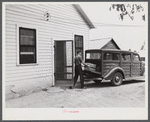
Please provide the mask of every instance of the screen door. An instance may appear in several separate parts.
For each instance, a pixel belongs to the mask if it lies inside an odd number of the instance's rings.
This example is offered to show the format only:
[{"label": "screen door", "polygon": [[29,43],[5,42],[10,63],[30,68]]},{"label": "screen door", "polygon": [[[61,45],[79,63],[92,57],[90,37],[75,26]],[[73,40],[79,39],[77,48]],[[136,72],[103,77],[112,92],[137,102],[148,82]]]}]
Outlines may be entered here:
[{"label": "screen door", "polygon": [[62,82],[66,80],[72,80],[73,78],[73,41],[71,40],[66,40],[68,41],[61,40],[63,41],[55,41],[55,54],[54,52],[55,58],[54,60],[55,64],[55,81],[57,82],[58,80],[62,80]]}]

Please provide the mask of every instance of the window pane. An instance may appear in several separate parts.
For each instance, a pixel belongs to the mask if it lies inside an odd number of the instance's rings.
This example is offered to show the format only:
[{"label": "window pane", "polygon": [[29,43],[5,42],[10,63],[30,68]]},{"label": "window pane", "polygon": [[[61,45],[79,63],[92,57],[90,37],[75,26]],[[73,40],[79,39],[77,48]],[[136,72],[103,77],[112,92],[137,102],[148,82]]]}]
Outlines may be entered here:
[{"label": "window pane", "polygon": [[87,53],[86,55],[86,59],[101,59],[101,53]]},{"label": "window pane", "polygon": [[115,53],[113,53],[112,56],[112,60],[119,60],[119,54]]},{"label": "window pane", "polygon": [[133,55],[133,61],[139,61],[139,56],[137,55]]},{"label": "window pane", "polygon": [[79,47],[78,40],[75,40],[76,46],[75,44],[76,48]]},{"label": "window pane", "polygon": [[36,55],[20,55],[20,64],[34,63],[36,63],[35,56]]},{"label": "window pane", "polygon": [[81,45],[81,41],[79,36],[78,39],[78,45],[79,43],[78,47],[82,47],[79,45]]},{"label": "window pane", "polygon": [[24,45],[24,37],[21,37],[20,40],[20,44],[23,45]]},{"label": "window pane", "polygon": [[125,61],[130,61],[131,59],[131,58],[130,54],[122,54],[122,60]]},{"label": "window pane", "polygon": [[79,47],[83,47],[83,37],[81,36],[76,36],[75,41],[76,45],[74,45],[78,48]]},{"label": "window pane", "polygon": [[117,53],[105,53],[104,56],[104,60],[119,60],[119,54]]},{"label": "window pane", "polygon": [[25,30],[25,36],[29,37],[30,35],[30,30]]},{"label": "window pane", "polygon": [[33,38],[29,38],[29,45],[35,45],[35,39]]},{"label": "window pane", "polygon": [[20,43],[22,45],[35,45],[35,30],[26,30],[22,28],[21,29]]},{"label": "window pane", "polygon": [[105,53],[104,56],[104,60],[112,60],[112,54],[110,53]]},{"label": "window pane", "polygon": [[21,52],[35,52],[35,47],[21,47],[20,50],[21,48]]},{"label": "window pane", "polygon": [[81,40],[81,47],[83,47],[83,40]]},{"label": "window pane", "polygon": [[28,41],[30,41],[29,38],[30,37],[25,37],[24,39],[24,43],[25,45],[29,45],[30,42]]},{"label": "window pane", "polygon": [[145,61],[145,57],[141,57],[141,61]]},{"label": "window pane", "polygon": [[79,47],[82,47],[82,40],[80,40],[79,43]]},{"label": "window pane", "polygon": [[30,37],[33,37],[34,39],[34,31],[30,31]]},{"label": "window pane", "polygon": [[25,35],[25,30],[22,30],[21,28],[21,35]]}]

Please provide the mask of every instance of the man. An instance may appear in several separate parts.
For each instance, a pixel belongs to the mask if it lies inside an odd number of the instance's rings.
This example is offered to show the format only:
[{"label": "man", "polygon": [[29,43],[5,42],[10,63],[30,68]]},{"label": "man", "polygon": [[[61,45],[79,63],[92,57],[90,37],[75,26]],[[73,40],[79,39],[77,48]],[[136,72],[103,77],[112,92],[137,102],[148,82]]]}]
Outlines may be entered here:
[{"label": "man", "polygon": [[[82,60],[81,53],[80,51],[77,51],[77,54],[75,58],[75,71],[74,82],[73,89],[76,85],[76,84],[79,74],[80,76],[81,88],[85,88],[84,85],[84,77],[83,76],[81,64],[84,64],[85,65]],[[72,87],[71,86],[71,88],[72,88]]]}]

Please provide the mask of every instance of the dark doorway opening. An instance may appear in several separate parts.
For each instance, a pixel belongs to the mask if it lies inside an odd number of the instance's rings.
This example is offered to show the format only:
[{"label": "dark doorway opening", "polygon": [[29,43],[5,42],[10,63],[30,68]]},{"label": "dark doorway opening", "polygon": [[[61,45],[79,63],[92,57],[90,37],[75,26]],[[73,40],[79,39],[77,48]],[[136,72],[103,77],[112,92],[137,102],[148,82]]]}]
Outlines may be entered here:
[{"label": "dark doorway opening", "polygon": [[70,84],[73,78],[73,41],[71,40],[64,41],[63,39],[62,41],[58,40],[60,41],[55,41],[55,51],[54,55],[55,59],[54,58],[55,62],[54,60],[55,64],[55,74],[54,72],[55,77],[55,81],[56,85],[58,83],[63,83],[65,84],[70,82]]}]

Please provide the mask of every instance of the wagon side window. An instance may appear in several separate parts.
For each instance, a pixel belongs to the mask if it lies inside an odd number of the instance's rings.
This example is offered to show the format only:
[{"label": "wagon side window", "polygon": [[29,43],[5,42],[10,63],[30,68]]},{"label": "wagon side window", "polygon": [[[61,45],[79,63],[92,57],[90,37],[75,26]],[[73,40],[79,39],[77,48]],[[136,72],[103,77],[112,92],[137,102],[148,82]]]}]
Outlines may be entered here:
[{"label": "wagon side window", "polygon": [[112,60],[119,60],[119,54],[117,53],[113,53],[112,56]]},{"label": "wagon side window", "polygon": [[119,54],[117,53],[105,53],[104,56],[104,60],[119,60]]},{"label": "wagon side window", "polygon": [[110,53],[105,53],[104,56],[104,60],[112,60],[112,54]]},{"label": "wagon side window", "polygon": [[133,61],[140,61],[139,58],[140,57],[136,54],[133,54]]},{"label": "wagon side window", "polygon": [[130,54],[126,54],[122,53],[122,61],[131,61],[131,55]]}]

